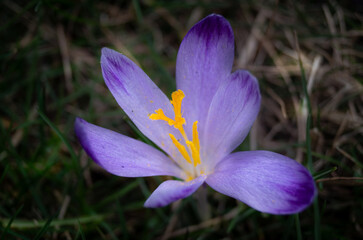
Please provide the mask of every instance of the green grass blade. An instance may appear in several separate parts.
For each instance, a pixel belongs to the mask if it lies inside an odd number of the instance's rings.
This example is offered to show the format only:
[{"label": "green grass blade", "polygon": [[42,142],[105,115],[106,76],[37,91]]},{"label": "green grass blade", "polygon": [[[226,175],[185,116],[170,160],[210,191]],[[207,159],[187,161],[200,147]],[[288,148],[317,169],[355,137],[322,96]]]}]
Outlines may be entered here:
[{"label": "green grass blade", "polygon": [[124,209],[120,201],[118,201],[117,208],[118,215],[120,220],[120,224],[122,229],[123,234],[122,235],[124,240],[128,240],[129,238],[129,233],[127,227],[127,222],[125,218],[124,211]]},{"label": "green grass blade", "polygon": [[229,233],[233,230],[237,223],[242,221],[250,216],[256,212],[257,211],[252,208],[248,208],[248,209],[244,211],[241,215],[238,215],[232,220],[227,229],[227,233]]},{"label": "green grass blade", "polygon": [[294,215],[295,217],[296,233],[296,239],[298,240],[302,240],[302,235],[300,221],[299,214],[296,214]]},{"label": "green grass blade", "polygon": [[122,197],[134,189],[139,186],[139,183],[136,181],[134,181],[122,188],[118,191],[111,195],[107,197],[98,203],[96,207],[98,208],[99,207],[107,204],[117,199]]},{"label": "green grass blade", "polygon": [[316,197],[313,203],[314,215],[314,239],[316,240],[320,240],[321,238],[321,237],[320,214],[318,201],[318,197]]},{"label": "green grass blade", "polygon": [[10,227],[17,216],[21,211],[23,209],[24,205],[20,206],[19,208],[12,217],[7,223],[5,228],[2,233],[0,237],[0,240],[3,240],[7,232],[10,228]]},{"label": "green grass blade", "polygon": [[140,4],[138,0],[132,0],[133,7],[134,7],[137,18],[137,22],[140,24],[144,23],[143,22],[143,18],[141,9]]},{"label": "green grass blade", "polygon": [[76,163],[78,163],[78,159],[73,149],[68,141],[59,130],[50,120],[44,113],[39,110],[38,109],[38,113],[42,119],[58,136],[66,146],[74,162],[75,166],[79,167],[78,168],[79,171],[80,169],[79,164]]},{"label": "green grass blade", "polygon": [[41,239],[41,238],[45,233],[50,226],[50,225],[53,220],[53,218],[49,218],[45,223],[43,226],[38,232],[34,238],[34,240],[38,240]]},{"label": "green grass blade", "polygon": [[332,169],[322,171],[315,174],[314,174],[313,178],[314,176],[314,180],[317,180],[328,174],[337,170],[337,167],[335,167],[331,168]]},{"label": "green grass blade", "polygon": [[7,173],[9,169],[9,164],[6,164],[5,168],[0,178],[0,184],[1,184]]},{"label": "green grass blade", "polygon": [[[311,125],[311,121],[312,111],[310,99],[307,87],[307,83],[306,79],[305,70],[303,66],[300,54],[300,49],[299,51],[297,36],[295,36],[298,49],[298,57],[299,65],[301,73],[301,78],[303,90],[307,106],[308,112],[306,123],[306,146],[307,162],[307,166],[310,172],[313,174],[314,172],[312,160],[311,139],[310,133]],[[318,197],[316,197],[314,201],[313,207],[314,211],[314,232],[315,240],[319,240],[321,239],[320,228],[320,217],[319,212]]]},{"label": "green grass blade", "polygon": [[77,240],[79,237],[80,235],[82,240],[86,240],[86,239],[83,232],[82,227],[80,222],[78,220],[78,229],[77,234],[75,238]]},{"label": "green grass blade", "polygon": [[[83,224],[90,223],[96,223],[100,222],[107,217],[104,215],[92,215],[90,216],[85,216],[76,218],[60,219],[56,219],[52,221],[51,221],[50,225],[51,227],[60,226],[58,227],[64,226],[77,225],[78,221],[79,222]],[[50,220],[46,221],[35,221],[37,222],[30,220],[13,220],[12,222],[13,217],[12,219],[0,219],[0,222],[2,225],[10,223],[12,228],[14,229],[18,229],[22,230],[27,229],[31,229],[38,228],[46,226],[44,225]],[[9,222],[11,221],[12,223]]]}]

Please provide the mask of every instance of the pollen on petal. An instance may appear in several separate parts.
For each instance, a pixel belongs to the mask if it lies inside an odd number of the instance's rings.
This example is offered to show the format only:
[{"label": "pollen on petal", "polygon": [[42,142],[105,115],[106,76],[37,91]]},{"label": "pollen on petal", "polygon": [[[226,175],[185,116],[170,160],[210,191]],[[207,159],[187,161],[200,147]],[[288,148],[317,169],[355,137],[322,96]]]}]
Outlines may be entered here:
[{"label": "pollen on petal", "polygon": [[188,175],[188,176],[185,181],[188,182],[194,179],[195,178],[191,175]]}]

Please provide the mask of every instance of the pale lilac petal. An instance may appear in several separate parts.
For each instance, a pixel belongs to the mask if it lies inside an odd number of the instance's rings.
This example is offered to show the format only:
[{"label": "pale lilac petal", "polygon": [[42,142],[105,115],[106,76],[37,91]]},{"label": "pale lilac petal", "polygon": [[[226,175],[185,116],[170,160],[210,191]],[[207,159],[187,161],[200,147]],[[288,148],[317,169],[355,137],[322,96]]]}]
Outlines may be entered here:
[{"label": "pale lilac petal", "polygon": [[167,205],[177,200],[188,197],[192,194],[202,185],[206,178],[204,175],[188,182],[183,181],[171,180],[166,181],[159,185],[157,189],[153,192],[147,200],[144,205],[146,207],[153,208],[162,207]]},{"label": "pale lilac petal", "polygon": [[168,134],[172,133],[178,137],[178,132],[164,121],[149,119],[149,115],[153,113],[158,109],[162,108],[166,116],[174,118],[174,113],[168,98],[165,95],[139,67],[129,59],[123,55],[113,50],[104,47],[102,50],[101,64],[103,76],[106,84],[120,106],[142,133],[170,155],[172,155],[175,148]]},{"label": "pale lilac petal", "polygon": [[233,73],[221,86],[217,91],[211,103],[207,118],[203,139],[203,155],[205,159],[208,159],[208,165],[211,170],[219,160],[234,150],[237,146],[241,144],[244,139],[247,135],[252,125],[255,120],[260,108],[260,93],[257,80],[249,72],[240,70]]},{"label": "pale lilac petal", "polygon": [[166,156],[161,152],[154,148],[144,143],[101,127],[91,124],[80,118],[77,118],[75,122],[75,132],[82,146],[89,156],[99,165],[109,172],[116,175],[126,177],[137,177],[161,175],[168,175],[178,177],[182,177],[182,171]]},{"label": "pale lilac petal", "polygon": [[[194,121],[198,120],[200,132],[202,131],[209,106],[211,100],[221,83],[228,77],[231,72],[234,58],[234,38],[232,29],[228,21],[221,16],[213,14],[205,18],[196,24],[187,34],[182,42],[178,53],[176,67],[176,74],[177,88],[185,92],[185,98],[183,103],[187,126],[191,126]],[[189,133],[191,128],[188,128]]]},{"label": "pale lilac petal", "polygon": [[273,214],[291,214],[299,212],[303,210],[311,204],[316,194],[316,190],[313,178],[304,166],[289,158],[276,153],[265,151],[249,151],[233,153],[228,156],[217,165],[215,172],[208,176],[206,182],[214,189],[226,195],[233,197],[260,211]]}]

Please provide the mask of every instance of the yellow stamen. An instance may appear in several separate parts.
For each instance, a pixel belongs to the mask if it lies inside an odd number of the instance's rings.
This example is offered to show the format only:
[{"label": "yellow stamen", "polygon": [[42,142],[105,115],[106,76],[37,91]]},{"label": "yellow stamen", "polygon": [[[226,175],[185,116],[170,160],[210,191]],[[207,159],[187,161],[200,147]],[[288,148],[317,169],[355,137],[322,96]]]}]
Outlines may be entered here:
[{"label": "yellow stamen", "polygon": [[[174,119],[167,117],[164,113],[162,109],[158,109],[152,114],[148,117],[152,120],[162,120],[167,122],[170,126],[174,126],[180,133],[183,138],[184,142],[179,142],[173,134],[169,134],[170,137],[173,143],[186,161],[194,166],[193,174],[187,172],[187,177],[186,181],[189,181],[193,179],[198,175],[197,172],[198,172],[196,167],[201,164],[200,153],[200,149],[199,134],[197,128],[198,121],[194,121],[192,128],[192,141],[189,140],[183,127],[186,123],[185,119],[182,115],[182,101],[185,96],[182,90],[178,90],[173,92],[171,98],[171,103],[173,107],[174,111]],[[200,168],[200,174],[205,173]]]},{"label": "yellow stamen", "polygon": [[189,155],[188,154],[188,153],[185,148],[174,136],[175,135],[170,134],[169,135],[172,140],[174,144],[182,155],[186,160],[189,163],[191,163],[191,160]]},{"label": "yellow stamen", "polygon": [[200,151],[199,135],[199,133],[198,135],[197,126],[198,121],[195,121],[193,124],[193,143],[196,148],[199,153]]},{"label": "yellow stamen", "polygon": [[172,100],[170,101],[174,108],[175,116],[175,118],[180,118],[182,117],[181,108],[182,101],[185,95],[184,95],[183,91],[179,90],[178,90],[172,93]]},{"label": "yellow stamen", "polygon": [[173,106],[174,110],[175,118],[174,123],[174,127],[179,130],[180,130],[185,123],[185,119],[182,116],[181,107],[182,101],[185,95],[184,95],[183,91],[179,90],[178,90],[172,93],[172,100],[170,101]]},{"label": "yellow stamen", "polygon": [[155,113],[150,115],[149,118],[152,120],[163,120],[167,122],[170,126],[174,125],[175,121],[171,119],[166,116],[165,115],[162,109],[157,109],[159,110],[155,110]]},{"label": "yellow stamen", "polygon": [[183,127],[182,127],[178,129],[183,137],[184,140],[187,141],[188,141],[188,139],[185,132]]},{"label": "yellow stamen", "polygon": [[192,153],[193,163],[194,167],[195,167],[202,162],[200,160],[200,156],[199,152],[193,142],[189,141],[186,141],[186,143],[189,147],[190,148]]}]

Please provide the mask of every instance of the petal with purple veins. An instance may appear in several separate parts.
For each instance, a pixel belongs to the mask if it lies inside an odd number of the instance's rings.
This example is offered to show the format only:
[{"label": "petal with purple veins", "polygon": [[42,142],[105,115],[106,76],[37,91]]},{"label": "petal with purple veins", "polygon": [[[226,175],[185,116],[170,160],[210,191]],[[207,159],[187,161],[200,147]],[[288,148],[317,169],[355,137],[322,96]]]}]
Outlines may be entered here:
[{"label": "petal with purple veins", "polygon": [[189,31],[181,43],[177,58],[176,69],[176,74],[177,88],[182,90],[185,94],[185,99],[183,103],[187,125],[191,126],[194,121],[198,121],[200,131],[203,131],[204,121],[211,101],[220,84],[228,77],[231,72],[234,58],[234,38],[232,28],[226,19],[219,15],[212,14],[199,22]]},{"label": "petal with purple veins", "polygon": [[168,98],[165,95],[144,72],[142,69],[125,56],[113,50],[104,47],[102,50],[101,64],[103,76],[106,84],[120,106],[142,133],[146,135],[151,140],[170,155],[173,155],[173,151],[175,148],[169,136],[169,133],[178,136],[178,132],[163,121],[154,121],[149,118],[150,114],[154,113],[158,109],[162,109],[166,116],[173,117],[174,113]]},{"label": "petal with purple veins", "polygon": [[244,140],[257,116],[260,108],[260,95],[259,86],[256,78],[246,71],[239,70],[230,75],[230,76],[221,86],[217,91],[211,103],[206,122],[205,129],[203,136],[203,157],[208,160],[208,167],[212,170],[219,160],[234,150]]},{"label": "petal with purple veins", "polygon": [[233,153],[221,161],[217,166],[214,173],[208,176],[206,181],[213,189],[231,197],[235,198],[260,211],[273,214],[293,214],[301,211],[311,204],[316,194],[316,190],[313,178],[304,166],[289,158],[276,153],[265,151],[249,151]]},{"label": "petal with purple veins", "polygon": [[87,153],[96,163],[109,172],[116,175],[126,177],[137,177],[163,175],[168,175],[178,177],[182,177],[182,170],[174,164],[170,159],[161,152],[154,148],[144,143],[107,129],[91,124],[80,118],[77,118],[75,122],[75,132],[82,146]]}]

